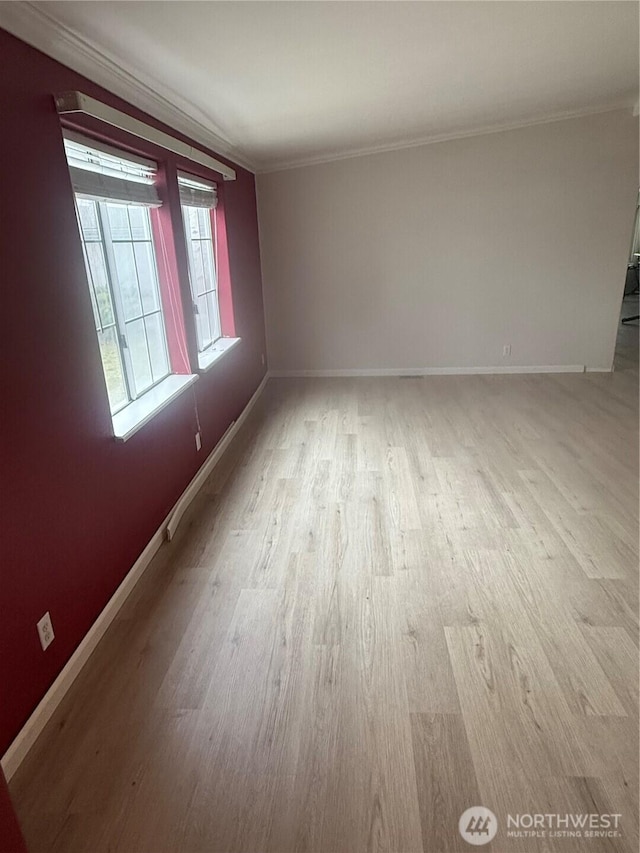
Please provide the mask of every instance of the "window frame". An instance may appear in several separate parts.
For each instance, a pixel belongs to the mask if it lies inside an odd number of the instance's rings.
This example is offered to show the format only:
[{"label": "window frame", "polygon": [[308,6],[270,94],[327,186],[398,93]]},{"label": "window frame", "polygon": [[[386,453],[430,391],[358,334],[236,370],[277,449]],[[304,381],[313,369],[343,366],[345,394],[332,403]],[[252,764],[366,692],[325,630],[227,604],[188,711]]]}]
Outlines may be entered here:
[{"label": "window frame", "polygon": [[[217,209],[200,208],[181,203],[181,210],[186,248],[192,312],[194,319],[198,355],[205,355],[223,336],[222,321],[219,298],[219,286],[217,240]],[[197,293],[194,281],[196,264],[193,246],[194,242],[201,243],[210,243],[212,265],[211,276],[214,286],[208,289],[206,287],[202,293]],[[187,219],[185,215],[185,209],[197,212],[201,210],[205,212],[209,236],[193,238],[187,233]],[[211,338],[207,344],[201,347],[198,319],[200,312],[197,302],[198,297],[203,297],[207,310],[206,319]],[[217,337],[213,336],[211,317],[207,301],[207,294],[214,294],[213,298],[217,322]],[[201,251],[200,258],[205,276],[204,263],[204,258]]]},{"label": "window frame", "polygon": [[[120,371],[125,397],[125,402],[112,408],[110,398],[109,400],[110,409],[112,416],[128,405],[131,399],[123,361],[120,337],[121,336],[112,285],[110,271],[107,263],[101,231],[99,240],[86,241],[81,222],[77,198],[74,193],[74,205],[82,249],[85,271],[88,281],[96,332],[101,335],[106,331],[113,329],[116,343]],[[98,244],[103,255],[105,275],[111,310],[113,315],[113,322],[108,324],[104,323],[96,286],[94,272],[92,268],[87,247],[92,244]],[[107,390],[107,395],[109,398],[109,390],[102,352],[101,342],[99,337],[98,342],[100,348],[101,362]],[[96,215],[97,224],[100,231],[100,221]]]},{"label": "window frame", "polygon": [[[110,416],[115,416],[156,387],[173,373],[164,314],[157,255],[153,232],[152,216],[148,207],[144,205],[123,204],[116,200],[83,199],[74,192],[75,207],[87,276],[90,282],[90,291],[93,304],[95,296],[94,277],[86,248],[87,244],[96,243],[100,246],[103,254],[106,279],[114,315],[114,324],[109,327],[115,329],[119,360],[127,401],[112,407],[109,399]],[[121,290],[117,277],[117,263],[113,247],[115,243],[128,243],[133,247],[137,242],[150,244],[153,260],[153,269],[157,310],[148,312],[144,310],[137,259],[133,249],[133,259],[136,276],[136,284],[140,299],[141,314],[132,320],[126,319]],[[149,240],[134,240],[131,220],[127,209],[128,226],[131,240],[114,240],[107,210],[106,204],[119,205],[125,207],[138,207],[146,212]],[[136,373],[131,356],[131,350],[127,334],[127,324],[142,320],[149,371],[152,382],[138,393],[136,386]],[[161,338],[168,372],[155,379],[147,331],[146,318],[153,315],[160,315]],[[99,240],[87,241],[80,216],[78,201],[89,201],[94,207],[99,235]],[[102,326],[102,319],[98,305],[98,317]],[[106,383],[106,372],[102,363]]]},{"label": "window frame", "polygon": [[[237,337],[233,307],[224,200],[224,175],[150,139],[133,138],[129,132],[110,127],[107,133],[85,124],[83,117],[74,114],[73,118],[61,115],[62,134],[99,151],[136,163],[153,170],[154,197],[140,201],[139,205],[149,209],[150,239],[162,327],[164,352],[168,362],[168,373],[136,395],[133,374],[127,367],[128,347],[122,348],[123,316],[119,287],[113,279],[114,261],[108,258],[108,242],[101,217],[100,222],[100,257],[88,247],[92,241],[85,241],[75,205],[85,280],[89,287],[103,386],[115,441],[125,442],[223,358],[242,341]],[[208,289],[210,303],[215,305],[217,326],[215,339],[209,317],[206,324],[213,340],[200,350],[190,271],[192,247],[186,233],[179,183],[180,174],[196,182],[212,185],[218,202],[207,209],[209,232],[204,239],[209,243],[214,287]],[[138,204],[138,194],[134,193],[109,200],[107,192],[101,197],[84,196],[96,204],[95,216],[101,214],[99,204]],[[111,345],[118,355],[118,386],[106,370]],[[109,319],[112,313],[114,322],[107,337],[103,316]],[[71,202],[76,202],[73,172],[67,159],[72,180]],[[121,394],[127,398],[111,407],[110,388],[114,399]],[[141,282],[137,275],[138,296],[142,299]],[[145,326],[145,343],[149,360],[148,334]],[[94,184],[88,182],[87,192],[92,193]],[[107,293],[112,305],[105,305]]]}]

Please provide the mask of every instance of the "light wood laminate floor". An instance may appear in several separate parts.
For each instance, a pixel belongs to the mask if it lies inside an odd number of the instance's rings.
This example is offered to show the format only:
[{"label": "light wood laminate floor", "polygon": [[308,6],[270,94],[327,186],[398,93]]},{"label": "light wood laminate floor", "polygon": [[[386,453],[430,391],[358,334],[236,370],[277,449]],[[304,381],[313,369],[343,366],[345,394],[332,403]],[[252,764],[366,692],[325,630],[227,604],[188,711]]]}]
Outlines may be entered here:
[{"label": "light wood laminate floor", "polygon": [[[273,380],[244,429],[191,508],[173,543],[164,546],[10,785],[31,852],[86,853],[276,853],[435,852],[473,850],[458,834],[458,818],[468,806],[485,805],[499,818],[498,834],[485,851],[633,852],[637,850],[638,746],[638,546],[637,369],[610,374]],[[620,838],[507,838],[508,813],[620,813]]]}]

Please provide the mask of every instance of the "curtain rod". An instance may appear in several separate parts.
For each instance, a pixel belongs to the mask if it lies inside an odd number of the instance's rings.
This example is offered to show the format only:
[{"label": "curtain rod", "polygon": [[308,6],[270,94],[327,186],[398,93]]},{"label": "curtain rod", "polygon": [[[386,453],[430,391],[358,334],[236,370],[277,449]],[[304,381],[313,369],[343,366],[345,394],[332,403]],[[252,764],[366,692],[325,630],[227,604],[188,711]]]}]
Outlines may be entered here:
[{"label": "curtain rod", "polygon": [[54,96],[57,112],[62,115],[70,113],[81,112],[127,132],[213,170],[222,175],[225,181],[232,181],[236,179],[236,172],[225,164],[193,147],[131,116],[80,92],[73,91]]}]

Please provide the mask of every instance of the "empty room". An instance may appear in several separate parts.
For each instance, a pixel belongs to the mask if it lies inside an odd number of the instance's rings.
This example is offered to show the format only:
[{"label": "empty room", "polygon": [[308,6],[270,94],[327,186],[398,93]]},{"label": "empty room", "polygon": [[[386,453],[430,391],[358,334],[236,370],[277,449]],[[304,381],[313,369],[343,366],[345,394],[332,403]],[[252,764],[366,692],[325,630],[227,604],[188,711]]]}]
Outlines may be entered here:
[{"label": "empty room", "polygon": [[0,2],[2,134],[0,265],[2,277],[2,555],[0,569],[0,853],[458,853],[478,847],[496,853],[635,853],[638,849],[639,492],[638,337],[640,244],[639,147],[639,3],[628,0],[488,0],[231,2],[66,0],[59,2]]}]

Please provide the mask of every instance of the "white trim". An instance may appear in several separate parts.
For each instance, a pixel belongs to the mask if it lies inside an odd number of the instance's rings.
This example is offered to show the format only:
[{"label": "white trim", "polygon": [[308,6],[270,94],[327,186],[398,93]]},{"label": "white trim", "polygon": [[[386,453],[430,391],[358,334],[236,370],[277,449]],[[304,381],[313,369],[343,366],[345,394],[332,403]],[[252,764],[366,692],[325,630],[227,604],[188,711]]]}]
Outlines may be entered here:
[{"label": "white trim", "polygon": [[174,507],[166,527],[167,539],[172,539],[184,513],[239,430],[262,393],[269,377],[267,373],[256,391],[237,419],[232,422],[214,449],[210,454]]},{"label": "white trim", "polygon": [[207,148],[229,157],[253,173],[255,168],[239,146],[224,133],[206,114],[187,99],[183,92],[178,93],[130,65],[84,35],[58,21],[47,9],[47,3],[13,2],[0,4],[0,25],[14,35],[89,79],[173,129],[179,131]]},{"label": "white trim", "polygon": [[260,175],[310,166],[320,165],[370,155],[396,151],[472,137],[505,132],[611,112],[630,109],[629,99],[625,99],[589,108],[563,111],[546,115],[533,119],[478,126],[471,129],[439,134],[433,134],[415,138],[407,138],[351,150],[345,149],[324,155],[310,156],[273,163],[262,167],[258,166],[256,174]]},{"label": "white trim", "polygon": [[236,171],[220,161],[184,142],[96,99],[76,90],[55,95],[56,110],[62,115],[81,112],[167,150],[187,159],[209,168],[222,175],[225,180],[236,180]]},{"label": "white trim", "polygon": [[585,369],[584,365],[545,365],[541,366],[501,366],[479,367],[434,367],[412,368],[360,368],[321,370],[270,370],[269,375],[275,378],[302,377],[328,377],[405,376],[456,375],[497,374],[528,374],[551,373],[583,373]]},{"label": "white trim", "polygon": [[[257,165],[244,152],[210,117],[186,98],[183,92],[177,92],[126,62],[78,31],[58,21],[46,8],[48,3],[24,2],[0,2],[0,25],[8,31],[162,122],[208,148],[231,158],[239,165],[255,173]],[[477,127],[466,131],[404,139],[355,150],[343,150],[324,155],[304,157],[263,165],[257,172],[261,174],[318,164],[468,137],[516,129],[620,109],[631,109],[637,116],[637,108],[627,98],[612,103],[581,110],[570,110],[551,114],[532,120]]]},{"label": "white trim", "polygon": [[162,544],[166,521],[156,532],[113,595],[27,721],[11,744],[2,758],[1,765],[7,780],[12,777],[88,659],[154,556]]},{"label": "white trim", "polygon": [[613,367],[585,367],[585,373],[609,373],[613,372]]},{"label": "white trim", "polygon": [[114,435],[117,441],[125,442],[136,433],[158,413],[198,380],[199,374],[173,374],[167,377],[137,399],[131,402],[123,409],[112,416]]},{"label": "white trim", "polygon": [[229,352],[237,346],[242,339],[238,337],[222,337],[217,340],[205,350],[198,353],[198,367],[201,372],[207,372]]},{"label": "white trim", "polygon": [[0,763],[7,779],[12,777],[31,748],[78,675],[165,539],[174,534],[178,523],[187,507],[217,463],[262,393],[269,377],[267,373],[238,418],[231,425],[186,489],[172,510],[162,523],[76,649],[5,753]]}]

